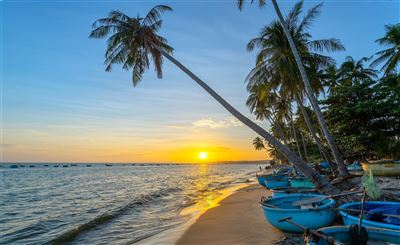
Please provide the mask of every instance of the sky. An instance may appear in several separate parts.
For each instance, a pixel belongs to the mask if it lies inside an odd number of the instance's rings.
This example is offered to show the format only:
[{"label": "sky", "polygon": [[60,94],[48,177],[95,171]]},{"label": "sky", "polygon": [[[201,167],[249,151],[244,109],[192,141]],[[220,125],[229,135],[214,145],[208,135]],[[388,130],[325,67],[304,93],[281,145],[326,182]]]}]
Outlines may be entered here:
[{"label": "sky", "polygon": [[[261,27],[277,18],[270,3],[263,9],[248,5],[240,13],[233,0],[159,1],[78,0],[64,1],[25,1],[1,0],[1,162],[199,162],[198,152],[209,152],[207,161],[258,160],[268,159],[266,151],[255,151],[251,143],[256,134],[236,120],[196,84],[167,60],[164,64],[164,76],[162,80],[157,79],[153,70],[147,72],[138,86],[134,88],[131,81],[131,73],[115,66],[111,73],[104,71],[105,40],[88,39],[92,23],[97,19],[106,16],[110,10],[120,10],[131,16],[144,15],[156,4],[167,4],[175,10],[165,14],[161,33],[175,49],[173,56],[183,63],[241,112],[253,119],[245,105],[247,94],[244,81],[246,76],[255,63],[255,53],[246,52],[246,43],[257,35]],[[384,35],[384,25],[399,22],[400,4],[398,0],[388,1],[355,1],[332,0],[324,2],[321,14],[310,29],[313,38],[339,38],[347,51],[330,54],[340,64],[348,54],[358,59],[383,49],[373,41]],[[287,13],[296,1],[279,1],[283,13]],[[305,10],[321,2],[319,1],[305,1]],[[270,127],[266,122],[257,122],[264,128]]]}]

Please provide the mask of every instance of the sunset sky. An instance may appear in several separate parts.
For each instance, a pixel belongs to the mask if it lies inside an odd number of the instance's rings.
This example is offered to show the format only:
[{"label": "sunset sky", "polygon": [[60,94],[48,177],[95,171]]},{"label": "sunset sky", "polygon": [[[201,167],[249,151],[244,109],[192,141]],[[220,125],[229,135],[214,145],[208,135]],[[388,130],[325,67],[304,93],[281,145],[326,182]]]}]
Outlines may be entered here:
[{"label": "sunset sky", "polygon": [[[188,67],[244,114],[250,116],[245,104],[247,96],[244,79],[254,64],[254,53],[247,53],[245,47],[247,42],[257,35],[262,26],[271,22],[276,16],[270,3],[262,11],[255,6],[246,6],[242,12],[238,12],[235,1],[25,1],[1,1],[2,21],[2,124],[1,161],[92,162],[199,162],[199,152],[208,152],[208,161],[251,160],[267,159],[266,152],[258,152],[253,149],[251,141],[257,135],[237,121],[182,72],[165,60],[164,79],[158,80],[152,70],[146,73],[138,87],[133,88],[130,73],[115,67],[112,73],[104,72],[105,40],[95,40],[87,38],[94,20],[106,16],[110,10],[118,9],[132,16],[145,15],[150,8],[158,4],[169,4],[175,11],[164,14],[164,24],[161,33],[175,49],[174,56]],[[325,1],[322,12],[310,31],[315,38],[339,38],[348,50],[331,55],[340,63],[348,54],[357,59],[371,55],[383,48],[373,42],[384,35],[384,25],[399,22],[399,1],[331,1]],[[280,5],[284,14],[293,5],[294,1],[285,1]],[[306,1],[306,9],[318,3],[314,1]],[[268,123],[260,122],[263,127],[268,127]]]}]

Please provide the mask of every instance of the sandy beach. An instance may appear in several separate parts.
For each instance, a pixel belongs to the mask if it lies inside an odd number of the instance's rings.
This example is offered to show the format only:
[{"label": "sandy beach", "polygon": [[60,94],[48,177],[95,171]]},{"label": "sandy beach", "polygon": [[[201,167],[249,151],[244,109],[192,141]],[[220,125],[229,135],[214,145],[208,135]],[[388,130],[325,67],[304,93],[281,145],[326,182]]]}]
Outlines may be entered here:
[{"label": "sandy beach", "polygon": [[282,236],[281,232],[273,227],[264,220],[262,209],[258,206],[258,201],[264,195],[268,195],[267,190],[255,184],[240,189],[228,197],[222,200],[218,206],[208,210],[197,219],[185,232],[182,237],[175,243],[179,245],[190,244],[271,244],[275,241],[279,240]]}]

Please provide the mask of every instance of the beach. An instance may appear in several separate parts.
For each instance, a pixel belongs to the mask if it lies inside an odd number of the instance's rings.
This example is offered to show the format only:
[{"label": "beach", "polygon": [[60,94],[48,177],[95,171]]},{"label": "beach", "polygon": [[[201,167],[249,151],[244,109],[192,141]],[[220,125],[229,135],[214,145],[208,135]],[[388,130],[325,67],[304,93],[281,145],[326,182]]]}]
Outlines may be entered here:
[{"label": "beach", "polygon": [[206,211],[185,231],[181,238],[177,241],[176,245],[193,244],[271,244],[275,241],[279,240],[282,236],[281,232],[273,227],[265,221],[262,210],[258,205],[258,201],[263,195],[268,197],[268,191],[255,184],[239,189],[234,193],[221,201],[219,205]]}]

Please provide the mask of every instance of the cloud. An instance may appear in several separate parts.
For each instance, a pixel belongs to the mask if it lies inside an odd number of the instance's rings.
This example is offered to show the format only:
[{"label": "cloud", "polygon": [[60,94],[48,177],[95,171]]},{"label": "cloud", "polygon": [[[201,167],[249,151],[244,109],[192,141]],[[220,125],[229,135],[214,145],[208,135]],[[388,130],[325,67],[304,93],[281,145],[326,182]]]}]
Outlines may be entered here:
[{"label": "cloud", "polygon": [[232,117],[229,118],[221,120],[214,120],[210,118],[206,119],[202,119],[192,122],[192,126],[196,128],[213,128],[211,129],[218,128],[223,128],[236,127],[240,127],[244,125],[239,121],[236,119]]},{"label": "cloud", "polygon": [[49,134],[48,133],[43,131],[35,130],[31,129],[33,130],[28,130],[28,131],[32,136],[39,137],[47,137],[51,135]]},{"label": "cloud", "polygon": [[0,143],[0,147],[4,149],[17,149],[22,147],[22,145],[18,144],[10,144],[2,143],[1,145]]}]

